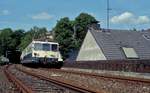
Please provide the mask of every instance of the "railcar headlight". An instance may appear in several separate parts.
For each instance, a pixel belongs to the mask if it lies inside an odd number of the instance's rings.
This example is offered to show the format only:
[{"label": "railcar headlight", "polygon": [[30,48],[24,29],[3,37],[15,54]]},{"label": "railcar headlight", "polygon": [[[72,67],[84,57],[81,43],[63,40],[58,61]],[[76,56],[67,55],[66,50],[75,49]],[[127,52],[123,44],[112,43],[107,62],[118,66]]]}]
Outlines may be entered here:
[{"label": "railcar headlight", "polygon": [[38,53],[34,53],[34,57],[36,57],[40,55]]},{"label": "railcar headlight", "polygon": [[34,53],[34,56],[38,55],[36,54],[38,53]]}]

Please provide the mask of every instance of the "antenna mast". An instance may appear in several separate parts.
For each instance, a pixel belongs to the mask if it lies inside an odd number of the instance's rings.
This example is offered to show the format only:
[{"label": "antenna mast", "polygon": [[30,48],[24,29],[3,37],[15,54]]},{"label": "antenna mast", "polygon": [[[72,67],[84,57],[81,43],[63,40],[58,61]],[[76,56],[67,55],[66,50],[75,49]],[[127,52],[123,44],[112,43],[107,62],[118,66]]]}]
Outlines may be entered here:
[{"label": "antenna mast", "polygon": [[107,0],[107,28],[109,31],[109,15],[110,9],[109,4],[109,0]]}]

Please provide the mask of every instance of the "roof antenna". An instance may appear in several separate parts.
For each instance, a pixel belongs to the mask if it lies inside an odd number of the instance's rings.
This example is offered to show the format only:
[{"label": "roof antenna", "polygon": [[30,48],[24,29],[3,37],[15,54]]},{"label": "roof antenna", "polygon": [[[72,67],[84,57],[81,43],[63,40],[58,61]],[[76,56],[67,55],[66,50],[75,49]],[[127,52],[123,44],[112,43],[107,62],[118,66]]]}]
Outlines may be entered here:
[{"label": "roof antenna", "polygon": [[107,0],[107,30],[109,30],[109,14],[111,9],[109,5],[109,0]]}]

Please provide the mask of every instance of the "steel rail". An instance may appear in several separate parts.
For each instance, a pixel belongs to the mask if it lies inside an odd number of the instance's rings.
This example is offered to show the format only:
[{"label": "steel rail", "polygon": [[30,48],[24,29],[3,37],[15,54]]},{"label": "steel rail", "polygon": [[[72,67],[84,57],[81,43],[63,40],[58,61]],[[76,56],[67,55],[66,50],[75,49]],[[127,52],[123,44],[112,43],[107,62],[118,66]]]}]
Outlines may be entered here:
[{"label": "steel rail", "polygon": [[[49,69],[52,70],[60,72],[68,73],[81,75],[92,76],[97,78],[100,77],[112,79],[122,80],[131,81],[139,82],[146,83],[150,83],[150,79],[147,79],[135,77],[125,76],[115,75],[101,74],[91,73],[87,72],[73,71],[68,71],[64,70],[60,69],[62,70],[54,69]],[[46,70],[45,68],[44,70]]]},{"label": "steel rail", "polygon": [[24,93],[36,93],[34,92],[30,89],[30,88],[25,85],[11,73],[8,69],[10,65],[9,65],[5,67],[4,72],[8,79],[14,84],[15,84],[15,85],[17,88],[19,92]]},{"label": "steel rail", "polygon": [[107,93],[103,91],[100,92],[95,90],[94,90],[83,88],[82,88],[78,86],[73,85],[68,82],[66,82],[54,79],[46,77],[42,75],[38,75],[34,73],[24,70],[23,70],[18,67],[15,68],[29,75],[31,75],[35,77],[42,79],[40,80],[45,80],[53,83],[67,88],[77,91],[81,93]]}]

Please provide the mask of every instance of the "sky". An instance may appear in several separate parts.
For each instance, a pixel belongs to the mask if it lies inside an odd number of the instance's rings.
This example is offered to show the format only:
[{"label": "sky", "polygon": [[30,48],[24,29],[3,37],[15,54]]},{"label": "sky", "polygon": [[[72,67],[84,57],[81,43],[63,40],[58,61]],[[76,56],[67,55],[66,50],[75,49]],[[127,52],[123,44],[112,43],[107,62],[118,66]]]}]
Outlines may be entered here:
[{"label": "sky", "polygon": [[[46,27],[50,31],[56,24],[58,20],[63,17],[69,17],[72,21],[76,17],[82,12],[84,12],[90,14],[96,18],[100,23],[102,28],[106,28],[107,27],[106,23],[107,17],[106,18],[107,13],[106,8],[107,10],[107,0],[0,0],[0,29],[9,28],[7,27],[14,29],[14,30],[19,29],[23,29],[28,30],[34,26],[42,27]],[[141,29],[146,29],[150,28],[150,0],[110,0],[110,17],[109,15],[110,21],[110,28],[113,29],[134,29],[132,28]]]}]

